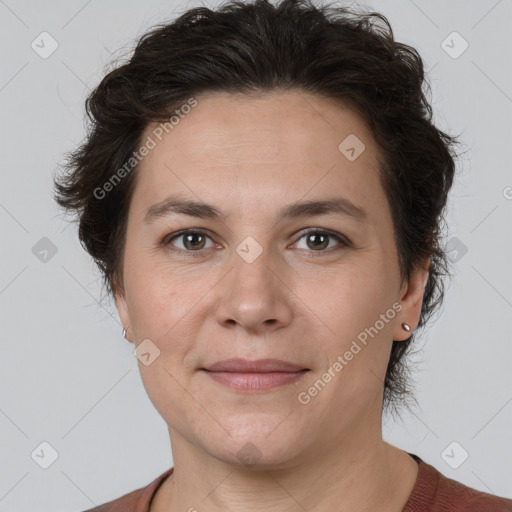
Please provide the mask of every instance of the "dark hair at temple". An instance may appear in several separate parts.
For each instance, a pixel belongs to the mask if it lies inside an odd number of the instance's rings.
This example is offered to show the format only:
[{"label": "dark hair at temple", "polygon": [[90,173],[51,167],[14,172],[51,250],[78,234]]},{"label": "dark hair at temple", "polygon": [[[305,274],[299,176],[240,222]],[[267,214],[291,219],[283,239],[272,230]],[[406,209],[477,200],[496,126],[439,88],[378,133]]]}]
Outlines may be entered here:
[{"label": "dark hair at temple", "polygon": [[[99,266],[108,292],[123,292],[122,268],[128,209],[134,188],[137,166],[99,198],[97,193],[133,156],[142,143],[141,134],[150,122],[166,122],[176,109],[202,93],[220,91],[255,95],[296,90],[338,100],[358,113],[371,129],[380,153],[380,176],[391,210],[401,275],[404,280],[430,256],[431,260],[418,328],[422,327],[441,304],[444,296],[444,277],[451,275],[442,242],[445,207],[454,176],[456,139],[437,129],[432,122],[432,109],[426,97],[430,87],[426,78],[422,60],[414,48],[395,41],[389,22],[381,13],[357,11],[331,4],[320,7],[307,0],[284,0],[275,5],[265,0],[228,2],[214,10],[203,7],[191,9],[172,21],[155,27],[141,37],[129,61],[110,71],[87,99],[88,133],[82,145],[70,154],[61,174],[55,178],[55,198],[59,205],[78,217],[80,241]],[[418,330],[406,341],[394,341],[384,385],[384,404],[396,406],[411,395],[406,356]]]}]

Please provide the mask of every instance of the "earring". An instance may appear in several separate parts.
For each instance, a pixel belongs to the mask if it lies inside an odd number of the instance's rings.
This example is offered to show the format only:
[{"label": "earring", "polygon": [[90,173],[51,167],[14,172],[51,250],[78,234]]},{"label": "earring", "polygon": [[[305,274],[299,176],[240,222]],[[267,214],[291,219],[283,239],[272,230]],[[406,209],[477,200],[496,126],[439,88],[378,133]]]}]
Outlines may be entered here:
[{"label": "earring", "polygon": [[127,339],[126,336],[127,329],[130,327],[128,326],[124,328],[123,329],[122,334],[125,339]]},{"label": "earring", "polygon": [[410,326],[407,324],[406,323],[402,323],[401,325],[404,330],[408,332],[412,331],[411,330]]}]

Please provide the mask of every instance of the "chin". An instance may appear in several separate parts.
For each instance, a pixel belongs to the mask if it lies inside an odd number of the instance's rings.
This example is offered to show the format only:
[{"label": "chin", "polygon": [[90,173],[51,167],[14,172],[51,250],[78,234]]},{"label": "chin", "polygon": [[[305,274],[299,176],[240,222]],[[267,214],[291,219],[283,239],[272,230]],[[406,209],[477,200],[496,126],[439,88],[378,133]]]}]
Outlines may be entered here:
[{"label": "chin", "polygon": [[277,426],[282,419],[282,418],[267,425],[240,425],[236,428],[226,429],[231,435],[224,431],[221,439],[211,437],[200,441],[204,448],[213,456],[227,464],[243,467],[265,470],[266,469],[279,469],[289,467],[300,454],[300,446],[296,435],[292,435],[289,429],[281,430]]}]

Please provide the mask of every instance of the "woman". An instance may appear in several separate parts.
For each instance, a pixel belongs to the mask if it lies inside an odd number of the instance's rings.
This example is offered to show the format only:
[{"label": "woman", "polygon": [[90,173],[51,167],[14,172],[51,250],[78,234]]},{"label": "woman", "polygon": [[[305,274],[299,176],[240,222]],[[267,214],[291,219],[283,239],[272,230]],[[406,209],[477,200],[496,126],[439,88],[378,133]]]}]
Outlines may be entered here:
[{"label": "woman", "polygon": [[449,274],[439,232],[447,198],[454,176],[456,139],[435,128],[431,121],[432,110],[421,88],[425,84],[422,61],[414,49],[394,41],[387,19],[378,13],[360,14],[341,8],[317,8],[305,0],[284,0],[275,6],[263,0],[229,3],[218,9],[194,8],[170,24],[157,27],[142,37],[130,61],[109,73],[86,101],[92,125],[86,142],[70,156],[67,171],[55,183],[58,204],[80,215],[80,240],[99,265],[123,323],[123,335],[134,344],[146,392],[169,427],[174,466],[148,485],[98,508],[105,511],[367,511],[511,511],[512,501],[474,490],[447,478],[420,458],[384,442],[381,430],[382,412],[405,403],[410,393],[404,363],[407,348],[443,298],[443,277]]}]

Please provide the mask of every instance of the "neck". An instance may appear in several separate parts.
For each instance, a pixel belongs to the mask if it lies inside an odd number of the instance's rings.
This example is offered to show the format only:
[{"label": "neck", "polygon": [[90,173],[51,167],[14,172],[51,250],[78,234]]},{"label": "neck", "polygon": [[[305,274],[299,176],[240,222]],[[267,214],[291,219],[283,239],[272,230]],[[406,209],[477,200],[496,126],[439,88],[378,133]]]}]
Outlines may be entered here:
[{"label": "neck", "polygon": [[172,512],[178,510],[221,512],[232,512],[242,510],[249,512],[288,512],[300,510],[311,512],[334,510],[341,512],[375,512],[398,512],[403,509],[416,481],[418,466],[412,457],[382,440],[379,421],[378,435],[369,436],[369,432],[362,429],[355,429],[354,433],[326,446],[316,445],[293,461],[278,467],[254,465],[250,468],[229,464],[207,454],[175,431],[170,429],[174,467],[174,472],[160,488],[151,506],[151,512]]}]

